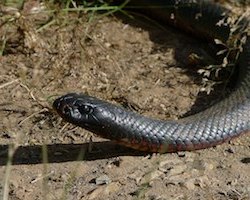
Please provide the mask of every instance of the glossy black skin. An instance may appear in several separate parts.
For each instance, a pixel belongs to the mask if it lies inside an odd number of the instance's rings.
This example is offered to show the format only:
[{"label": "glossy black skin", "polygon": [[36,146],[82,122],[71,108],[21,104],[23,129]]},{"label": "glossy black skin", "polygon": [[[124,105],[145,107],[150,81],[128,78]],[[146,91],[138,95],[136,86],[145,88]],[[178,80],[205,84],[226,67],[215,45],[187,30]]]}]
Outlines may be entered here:
[{"label": "glossy black skin", "polygon": [[81,94],[71,93],[55,100],[53,104],[53,107],[58,113],[62,118],[71,123],[86,129],[91,130],[93,126],[95,130],[101,129],[103,125],[99,119],[101,116],[103,119],[103,114],[104,114],[101,108],[105,105],[103,102],[93,97],[87,95]]},{"label": "glossy black skin", "polygon": [[[248,36],[244,48],[238,61],[239,73],[238,81],[234,90],[227,98],[200,113],[175,121],[165,121],[148,118],[133,112],[128,111],[120,107],[87,95],[71,93],[63,96],[54,101],[53,107],[66,121],[91,131],[105,138],[117,141],[122,144],[139,150],[155,152],[174,152],[184,150],[192,150],[205,148],[217,145],[250,130],[250,39]],[[219,39],[223,41],[227,41],[230,30],[229,25],[220,26],[216,25],[218,21],[229,16],[231,12],[209,0],[197,0],[195,4],[190,1],[180,1],[176,7],[175,1],[151,0],[136,0],[131,3],[137,6],[145,5],[142,11],[162,22],[169,22],[192,33],[203,36],[208,39],[213,38]],[[169,14],[174,11],[175,17],[174,21],[169,20]],[[240,24],[246,26],[250,25],[246,18]],[[151,8],[159,6],[157,9]],[[195,15],[203,13],[197,17]]]}]

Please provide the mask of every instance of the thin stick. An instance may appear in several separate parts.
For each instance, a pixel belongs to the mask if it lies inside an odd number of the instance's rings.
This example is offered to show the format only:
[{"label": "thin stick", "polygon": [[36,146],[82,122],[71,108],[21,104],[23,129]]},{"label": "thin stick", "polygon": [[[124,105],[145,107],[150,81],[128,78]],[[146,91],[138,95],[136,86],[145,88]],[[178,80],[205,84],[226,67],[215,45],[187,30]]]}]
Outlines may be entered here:
[{"label": "thin stick", "polygon": [[48,110],[47,108],[45,108],[41,109],[41,110],[31,114],[31,115],[27,117],[23,120],[20,122],[19,121],[19,125],[21,125],[26,121],[36,115],[45,111],[49,111]]},{"label": "thin stick", "polygon": [[1,85],[0,84],[0,89],[4,89],[3,88],[8,86],[19,81],[19,79],[14,79],[16,80],[13,80],[9,82],[5,83]]}]

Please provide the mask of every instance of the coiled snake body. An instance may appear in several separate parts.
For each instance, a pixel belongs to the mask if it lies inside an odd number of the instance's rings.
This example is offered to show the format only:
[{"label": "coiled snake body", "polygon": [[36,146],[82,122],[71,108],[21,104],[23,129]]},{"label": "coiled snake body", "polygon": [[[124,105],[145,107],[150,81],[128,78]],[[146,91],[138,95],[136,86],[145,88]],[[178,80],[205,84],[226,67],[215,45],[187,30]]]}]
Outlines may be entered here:
[{"label": "coiled snake body", "polygon": [[[232,93],[226,98],[206,110],[191,116],[175,121],[167,121],[152,119],[124,109],[120,107],[87,95],[73,93],[67,94],[55,100],[53,106],[61,117],[69,122],[93,132],[99,136],[113,140],[119,143],[142,151],[159,152],[174,152],[184,150],[192,150],[206,148],[222,143],[240,135],[242,133],[250,130],[250,37],[246,36],[246,41],[243,46],[243,50],[238,60],[239,75],[237,84]],[[167,21],[174,25],[189,31],[198,35],[202,35],[206,38],[215,38],[225,42],[228,39],[230,31],[230,26],[226,24],[218,25],[218,22],[227,20],[230,15],[229,11],[211,0],[171,0],[167,1],[163,0],[136,0],[130,4],[131,7],[143,7],[143,11],[149,15],[162,22]],[[244,18],[240,24],[248,26],[248,20]]]}]

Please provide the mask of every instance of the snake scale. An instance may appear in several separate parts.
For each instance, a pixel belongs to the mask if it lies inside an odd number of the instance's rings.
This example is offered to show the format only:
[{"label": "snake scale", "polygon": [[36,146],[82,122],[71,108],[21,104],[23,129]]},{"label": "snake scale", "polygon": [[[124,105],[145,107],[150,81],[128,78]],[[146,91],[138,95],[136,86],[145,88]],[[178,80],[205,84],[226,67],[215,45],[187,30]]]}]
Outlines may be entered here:
[{"label": "snake scale", "polygon": [[[216,104],[205,110],[196,114],[174,121],[152,119],[99,99],[84,94],[70,93],[56,99],[53,104],[53,107],[61,117],[67,121],[90,131],[102,137],[115,141],[120,144],[142,151],[166,153],[166,152],[189,151],[211,147],[229,140],[250,130],[250,37],[245,34],[245,41],[237,63],[237,68],[239,69],[238,80],[233,90],[230,95]],[[151,17],[163,23],[167,22],[181,29],[184,29],[193,34],[203,36],[208,39],[218,39],[224,42],[229,39],[230,31],[230,25],[226,23],[218,24],[227,21],[231,14],[228,10],[218,3],[211,0],[136,0],[131,2],[127,5],[131,9],[136,8]],[[238,23],[247,27],[249,26],[249,20],[244,18]]]}]

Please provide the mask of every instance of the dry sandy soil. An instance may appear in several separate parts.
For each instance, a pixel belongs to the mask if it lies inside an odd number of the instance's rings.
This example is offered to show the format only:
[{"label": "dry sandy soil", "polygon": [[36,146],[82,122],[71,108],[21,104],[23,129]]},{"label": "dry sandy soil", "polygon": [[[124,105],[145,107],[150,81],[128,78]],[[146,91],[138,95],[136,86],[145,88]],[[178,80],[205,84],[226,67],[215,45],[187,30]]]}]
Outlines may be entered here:
[{"label": "dry sandy soil", "polygon": [[[2,50],[0,60],[0,120],[0,200],[7,192],[12,200],[57,199],[147,199],[154,200],[177,199],[250,199],[250,136],[246,134],[233,141],[213,148],[190,152],[171,153],[162,155],[137,152],[92,135],[83,129],[67,124],[52,110],[51,104],[57,96],[70,92],[83,92],[124,106],[145,115],[161,119],[176,119],[185,115],[203,110],[227,93],[222,83],[209,95],[201,91],[204,86],[203,77],[196,72],[206,65],[217,62],[212,53],[213,47],[205,42],[200,41],[170,27],[163,28],[149,20],[140,16],[133,18],[123,15],[109,15],[92,13],[86,14],[74,12],[68,13],[63,11],[32,14],[32,11],[42,9],[36,1],[28,1],[21,12],[11,11],[2,6],[0,33]],[[207,90],[213,82],[205,86]]]}]

